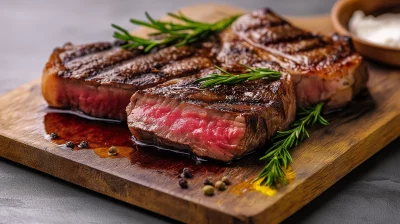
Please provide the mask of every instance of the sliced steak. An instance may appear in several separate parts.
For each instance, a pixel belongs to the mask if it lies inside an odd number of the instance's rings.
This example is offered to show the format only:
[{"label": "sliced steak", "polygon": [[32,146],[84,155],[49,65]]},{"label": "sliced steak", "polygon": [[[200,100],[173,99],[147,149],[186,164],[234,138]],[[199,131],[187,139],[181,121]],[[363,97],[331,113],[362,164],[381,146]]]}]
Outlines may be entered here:
[{"label": "sliced steak", "polygon": [[[293,76],[295,84],[297,100],[297,104],[303,107],[312,105],[322,101],[327,101],[326,109],[332,109],[342,107],[352,99],[365,86],[368,79],[368,74],[366,66],[363,62],[362,57],[353,50],[351,40],[347,37],[340,36],[335,34],[329,37],[305,31],[295,27],[269,9],[260,9],[240,17],[224,35],[228,37],[223,42],[224,48],[238,48],[236,43],[242,41],[242,45],[247,45],[248,50],[265,60],[273,61],[277,63],[289,73]],[[229,32],[233,32],[240,41],[233,41]],[[235,42],[235,46],[229,44]]]},{"label": "sliced steak", "polygon": [[212,44],[205,42],[192,46],[170,47],[148,54],[143,54],[139,51],[132,51],[124,50],[110,43],[105,42],[85,45],[77,45],[67,44],[61,48],[55,49],[45,67],[42,78],[42,93],[50,107],[78,110],[90,116],[122,120],[126,120],[126,114],[125,109],[133,93],[138,90],[148,88],[172,79],[193,74],[201,69],[213,66],[210,58],[215,50],[211,48],[218,47],[217,43]]},{"label": "sliced steak", "polygon": [[[295,117],[296,105],[293,84],[290,76],[285,75],[279,80],[275,81],[255,80],[232,86],[218,86],[208,89],[200,89],[198,84],[193,83],[194,79],[216,71],[206,70],[196,76],[167,82],[156,87],[138,91],[132,96],[131,101],[127,108],[128,120],[128,125],[134,137],[139,141],[151,144],[172,147],[179,150],[190,150],[194,155],[225,161],[229,161],[236,157],[242,156],[248,152],[263,146],[270,137],[275,134],[277,130],[285,130]],[[272,67],[268,64],[257,64],[261,67]]]}]

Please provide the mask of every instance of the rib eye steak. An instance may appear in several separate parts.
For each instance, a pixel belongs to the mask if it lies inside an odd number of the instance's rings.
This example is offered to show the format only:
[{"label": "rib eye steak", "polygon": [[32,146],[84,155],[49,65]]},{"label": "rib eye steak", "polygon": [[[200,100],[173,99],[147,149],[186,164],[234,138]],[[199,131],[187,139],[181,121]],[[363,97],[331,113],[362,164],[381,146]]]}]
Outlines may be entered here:
[{"label": "rib eye steak", "polygon": [[[138,91],[132,96],[131,101],[127,108],[128,120],[128,125],[134,137],[142,142],[170,147],[181,150],[190,151],[195,155],[224,161],[229,161],[236,157],[242,156],[246,153],[264,145],[267,140],[279,130],[285,130],[294,119],[296,108],[293,83],[290,75],[284,74],[280,80],[272,81],[259,80],[249,81],[239,85],[230,86],[222,85],[207,89],[201,89],[193,81],[198,78],[216,71],[207,69],[194,76],[170,81],[155,87]],[[260,63],[252,66],[266,68],[277,67],[267,63]]]}]

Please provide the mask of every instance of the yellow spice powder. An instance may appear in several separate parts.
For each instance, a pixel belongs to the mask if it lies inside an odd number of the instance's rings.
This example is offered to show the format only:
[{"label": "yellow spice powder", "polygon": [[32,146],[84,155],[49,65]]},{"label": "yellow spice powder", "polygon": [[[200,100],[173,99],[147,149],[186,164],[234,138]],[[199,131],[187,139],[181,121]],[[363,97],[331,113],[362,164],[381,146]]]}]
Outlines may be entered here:
[{"label": "yellow spice powder", "polygon": [[[277,189],[272,188],[268,186],[265,186],[261,185],[262,179],[260,179],[253,183],[252,188],[257,191],[265,195],[269,196],[273,196],[277,193]],[[295,178],[295,174],[290,165],[286,170],[286,172],[285,179],[288,184],[292,182]],[[279,189],[279,186],[278,187]]]}]

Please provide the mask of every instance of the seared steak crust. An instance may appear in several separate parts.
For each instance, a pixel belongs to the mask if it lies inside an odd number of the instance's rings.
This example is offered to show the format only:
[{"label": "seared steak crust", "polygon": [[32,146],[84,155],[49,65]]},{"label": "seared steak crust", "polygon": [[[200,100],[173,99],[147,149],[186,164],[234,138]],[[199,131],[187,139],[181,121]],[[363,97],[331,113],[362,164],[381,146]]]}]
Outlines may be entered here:
[{"label": "seared steak crust", "polygon": [[335,34],[331,36],[326,36],[305,31],[295,27],[269,9],[262,9],[256,10],[239,18],[232,26],[232,31],[236,37],[254,47],[253,51],[260,57],[264,59],[276,62],[290,74],[292,75],[295,82],[297,101],[298,105],[303,107],[312,105],[322,101],[327,101],[326,110],[342,107],[352,99],[365,86],[368,79],[368,73],[365,65],[360,55],[354,52],[350,38]]},{"label": "seared steak crust", "polygon": [[[293,84],[290,76],[285,74],[280,80],[270,82],[262,80],[257,80],[233,86],[218,86],[208,89],[200,89],[198,84],[192,82],[197,78],[217,71],[213,70],[206,70],[194,76],[182,79],[172,80],[156,87],[138,91],[132,96],[131,101],[127,108],[128,120],[128,126],[136,139],[146,143],[171,147],[182,150],[190,150],[195,156],[206,157],[219,160],[229,161],[264,145],[267,140],[279,130],[285,130],[294,119],[296,107]],[[258,64],[253,66],[271,67],[267,64]]]},{"label": "seared steak crust", "polygon": [[[295,115],[296,105],[303,107],[326,101],[326,110],[344,106],[366,85],[368,73],[360,55],[355,53],[348,38],[339,35],[325,36],[309,32],[295,27],[268,9],[254,11],[239,18],[231,27],[219,34],[201,42],[186,46],[156,49],[146,55],[140,50],[122,50],[117,43],[104,42],[82,45],[67,44],[54,50],[44,69],[42,80],[42,91],[45,99],[51,107],[78,110],[95,117],[128,120],[129,128],[136,139],[143,142],[191,151],[197,156],[227,161],[260,147],[279,130],[285,130],[293,120]],[[275,81],[256,80],[232,86],[218,86],[208,89],[201,89],[193,81],[197,78],[216,72],[213,65],[218,65],[231,72],[243,72],[242,64],[257,67],[269,68],[283,72],[282,79]]]},{"label": "seared steak crust", "polygon": [[129,98],[135,91],[151,87],[174,78],[188,76],[216,64],[236,72],[241,69],[241,64],[268,63],[286,71],[293,76],[298,106],[304,107],[323,101],[327,101],[326,110],[342,107],[352,99],[366,84],[368,77],[368,73],[360,55],[355,53],[348,38],[337,35],[329,37],[305,31],[295,27],[269,9],[260,9],[240,17],[230,28],[221,33],[218,37],[214,36],[205,41],[190,46],[174,47],[168,47],[145,55],[139,50],[130,51],[121,49],[119,45],[106,42],[83,45],[77,45],[67,44],[61,48],[55,49],[46,65],[42,79],[42,88],[44,97],[50,106],[78,110],[93,116],[126,120],[124,109],[125,105],[129,103]]},{"label": "seared steak crust", "polygon": [[134,91],[151,87],[174,78],[191,75],[200,70],[212,66],[213,48],[219,47],[214,37],[212,44],[205,42],[190,46],[170,47],[148,54],[143,54],[138,50],[132,51],[124,50],[119,47],[107,42],[84,45],[77,45],[67,44],[60,48],[56,48],[45,67],[42,79],[42,94],[51,107],[71,109],[81,111],[92,116],[122,120],[126,119],[125,108]]}]

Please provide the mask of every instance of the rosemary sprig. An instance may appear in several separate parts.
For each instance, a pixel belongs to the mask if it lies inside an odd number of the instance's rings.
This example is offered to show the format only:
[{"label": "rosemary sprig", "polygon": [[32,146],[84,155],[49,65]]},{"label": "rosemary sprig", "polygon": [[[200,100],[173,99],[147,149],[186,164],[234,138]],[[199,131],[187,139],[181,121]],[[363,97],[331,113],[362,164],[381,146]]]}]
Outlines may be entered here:
[{"label": "rosemary sprig", "polygon": [[272,140],[272,146],[268,149],[266,153],[260,160],[264,160],[268,162],[256,180],[262,179],[261,185],[267,185],[271,187],[276,187],[278,183],[286,184],[285,177],[285,171],[288,167],[289,164],[294,163],[288,150],[298,145],[303,141],[305,137],[310,138],[309,134],[306,128],[316,124],[329,125],[328,121],[321,116],[322,109],[323,109],[324,104],[323,102],[306,109],[301,109],[297,114],[297,120],[291,124],[291,129],[284,131],[278,131],[274,138]]},{"label": "rosemary sprig", "polygon": [[246,81],[261,79],[268,79],[273,80],[278,79],[282,76],[280,72],[265,68],[253,68],[246,65],[241,65],[247,68],[246,73],[240,74],[232,74],[221,68],[217,66],[214,66],[223,74],[216,74],[218,73],[211,74],[207,76],[196,80],[195,83],[201,83],[200,88],[208,88],[213,87],[217,85],[231,85],[239,83]]},{"label": "rosemary sprig", "polygon": [[153,19],[146,11],[145,15],[149,22],[133,19],[129,21],[136,25],[148,27],[153,29],[156,31],[149,35],[155,36],[159,35],[161,39],[147,39],[132,35],[125,29],[112,23],[112,27],[118,30],[114,32],[114,38],[127,42],[122,48],[129,49],[135,49],[137,48],[144,49],[144,52],[148,52],[155,47],[173,45],[180,46],[192,43],[204,38],[214,33],[222,31],[232,24],[240,15],[237,15],[226,18],[214,23],[206,23],[192,20],[186,17],[180,11],[178,14],[168,13],[169,16],[176,19],[181,23],[165,22]]}]

